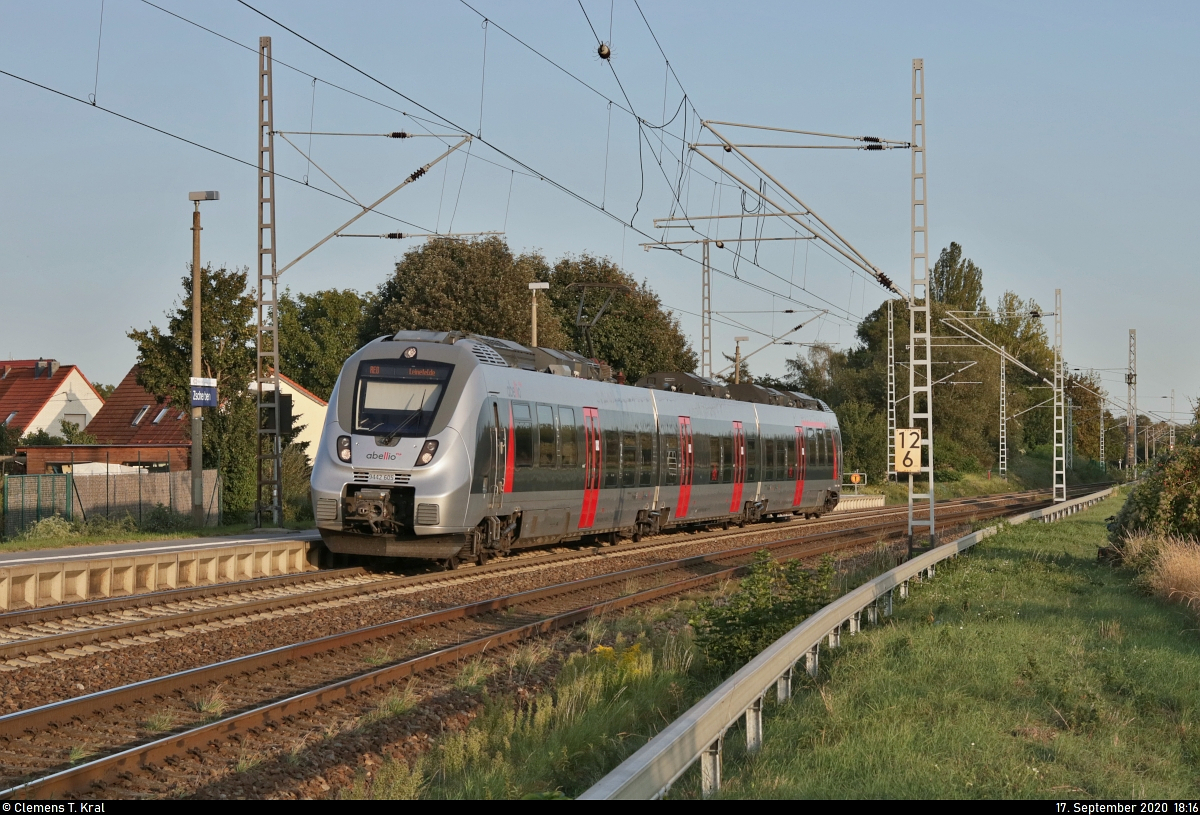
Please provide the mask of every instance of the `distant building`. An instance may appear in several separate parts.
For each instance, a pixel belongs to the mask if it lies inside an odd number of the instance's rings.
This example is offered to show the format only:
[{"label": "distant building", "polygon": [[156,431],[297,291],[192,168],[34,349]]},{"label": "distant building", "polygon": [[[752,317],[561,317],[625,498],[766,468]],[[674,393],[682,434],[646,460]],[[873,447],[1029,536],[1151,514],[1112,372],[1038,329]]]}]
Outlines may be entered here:
[{"label": "distant building", "polygon": [[[293,426],[302,428],[294,440],[297,443],[307,443],[306,454],[311,464],[317,450],[328,403],[287,376],[280,373],[281,389],[283,394],[292,396],[292,406]],[[256,391],[256,383],[250,383],[250,388]]]},{"label": "distant building", "polygon": [[[87,472],[96,472],[96,465],[107,466],[114,474],[119,467],[136,468],[153,473],[190,469],[190,411],[163,404],[137,382],[138,367],[134,366],[87,425],[87,431],[97,439],[97,444],[48,447],[22,447],[17,450],[18,457],[24,456],[26,474],[73,472],[82,464],[88,464]],[[317,448],[327,403],[288,377],[281,375],[282,392],[292,396],[294,426],[303,427],[295,441],[309,443],[307,453],[310,461]]]},{"label": "distant building", "polygon": [[75,365],[61,365],[54,359],[0,361],[0,424],[22,435],[44,431],[52,435],[61,435],[61,422],[65,420],[85,429],[104,406],[104,400],[80,370]]},{"label": "distant building", "polygon": [[[87,426],[88,432],[96,438],[97,444],[18,448],[18,455],[24,454],[26,473],[31,474],[74,471],[77,466],[85,463],[106,466],[114,473],[127,466],[150,472],[185,470],[190,467],[189,412],[162,404],[137,382],[138,367],[134,365]],[[90,466],[87,472],[95,472],[96,466]]]}]

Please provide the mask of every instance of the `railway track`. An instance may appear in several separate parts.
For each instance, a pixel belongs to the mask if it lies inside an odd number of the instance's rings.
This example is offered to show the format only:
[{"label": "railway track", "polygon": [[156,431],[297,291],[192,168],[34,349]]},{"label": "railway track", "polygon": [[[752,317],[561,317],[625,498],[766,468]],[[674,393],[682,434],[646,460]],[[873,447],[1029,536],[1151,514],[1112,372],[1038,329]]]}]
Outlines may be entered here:
[{"label": "railway track", "polygon": [[[270,578],[238,584],[225,584],[0,614],[0,670],[11,671],[46,664],[231,626],[362,602],[555,568],[567,562],[601,558],[615,560],[637,553],[694,545],[699,542],[744,537],[775,537],[792,531],[786,526],[767,524],[744,529],[698,533],[679,533],[607,547],[593,547],[547,554],[526,554],[459,571],[397,576],[355,568]],[[906,514],[905,506],[852,512],[804,525],[805,534],[859,523],[863,518],[886,518]],[[962,507],[988,508],[999,502],[1021,501],[1047,491],[1028,492],[942,503],[942,512]]]},{"label": "railway track", "polygon": [[[767,549],[778,559],[808,558],[897,536],[905,532],[905,520],[893,517],[851,529],[836,529],[661,562],[436,611],[253,654],[0,717],[0,784],[7,786],[0,797],[77,795],[136,796],[174,794],[208,772],[204,757],[259,730],[268,741],[291,738],[312,724],[302,713],[332,705],[358,705],[405,678],[455,664],[480,653],[575,624],[587,618],[690,591],[737,575],[758,550]],[[945,528],[1011,511],[1016,498],[942,504],[941,525]],[[1021,508],[1045,502],[1026,494]]]}]

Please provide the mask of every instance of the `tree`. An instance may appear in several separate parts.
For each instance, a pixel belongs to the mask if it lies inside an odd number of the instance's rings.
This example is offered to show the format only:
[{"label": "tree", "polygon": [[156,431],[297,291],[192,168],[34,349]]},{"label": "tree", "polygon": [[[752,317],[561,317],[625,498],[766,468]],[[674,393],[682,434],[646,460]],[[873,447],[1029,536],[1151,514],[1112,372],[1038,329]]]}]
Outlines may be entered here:
[{"label": "tree", "polygon": [[[576,283],[602,283],[628,286],[628,291],[618,291],[591,333],[595,355],[626,375],[627,381],[633,382],[650,373],[659,370],[692,372],[696,368],[697,358],[673,313],[664,309],[658,296],[646,282],[639,284],[609,259],[584,254],[577,257],[565,257],[558,261],[546,279],[550,282],[549,300],[553,303],[562,331],[569,339],[566,348],[587,355],[587,345],[581,328],[576,325],[581,290],[571,286]],[[584,316],[590,318],[608,297],[609,292],[593,290],[587,293]]]},{"label": "tree", "polygon": [[[252,511],[256,497],[257,473],[257,396],[248,388],[255,375],[254,295],[246,290],[248,270],[203,268],[201,281],[202,375],[217,380],[220,406],[205,410],[204,424],[203,463],[206,468],[220,467],[223,480],[223,500],[228,513]],[[160,400],[182,410],[190,407],[192,306],[191,301],[191,274],[182,277],[184,297],[169,313],[166,331],[153,326],[146,330],[132,330],[127,334],[138,346],[139,383]]]},{"label": "tree", "polygon": [[65,443],[64,439],[58,436],[51,435],[44,429],[40,429],[34,432],[26,434],[20,437],[15,445],[18,447],[30,447],[59,446]]},{"label": "tree", "polygon": [[962,258],[962,247],[955,242],[951,242],[950,246],[942,250],[931,273],[930,292],[931,299],[955,310],[976,311],[986,307],[986,302],[983,297],[982,270],[971,260]]},{"label": "tree", "polygon": [[[463,331],[529,344],[531,340],[531,304],[528,283],[547,279],[549,272],[545,259],[535,252],[514,256],[504,240],[495,236],[473,241],[435,239],[406,253],[367,307],[359,339],[360,345],[380,336],[404,330]],[[539,345],[563,349],[567,339],[553,309],[539,309]]]},{"label": "tree", "polygon": [[97,383],[91,383],[93,387],[99,394],[103,400],[107,401],[115,391],[117,386],[117,385]]},{"label": "tree", "polygon": [[360,338],[371,302],[352,290],[328,289],[309,294],[293,295],[286,289],[280,299],[280,347],[281,371],[323,399],[328,400],[343,364],[360,346]]},{"label": "tree", "polygon": [[12,455],[14,453],[19,441],[18,434],[15,429],[10,428],[6,425],[0,424],[0,456]]},{"label": "tree", "polygon": [[64,419],[60,423],[60,427],[66,444],[92,445],[97,444],[97,438],[92,434],[88,433],[79,426],[79,424],[69,422]]}]

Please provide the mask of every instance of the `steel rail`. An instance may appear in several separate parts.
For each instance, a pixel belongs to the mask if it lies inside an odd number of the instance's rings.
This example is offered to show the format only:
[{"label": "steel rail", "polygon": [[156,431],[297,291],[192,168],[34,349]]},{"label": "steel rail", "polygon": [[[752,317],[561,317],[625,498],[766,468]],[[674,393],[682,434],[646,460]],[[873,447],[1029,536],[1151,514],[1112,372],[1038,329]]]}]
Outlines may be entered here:
[{"label": "steel rail", "polygon": [[[443,572],[380,579],[360,584],[265,598],[213,608],[186,611],[114,624],[74,629],[58,633],[0,643],[0,660],[15,659],[62,649],[77,648],[126,637],[134,637],[185,627],[354,597],[385,593],[396,588],[454,580]],[[302,576],[287,576],[264,579],[271,583],[233,584],[141,595],[131,598],[111,599],[51,607],[49,615],[40,615],[36,609],[0,615],[0,626],[22,626],[135,608],[142,608],[193,599],[235,595],[245,591],[284,587],[290,583],[318,582],[321,574],[333,579],[365,573],[360,569],[347,569],[339,573],[306,573]],[[556,553],[529,558],[499,562],[463,574],[463,580],[472,580],[486,572],[503,572],[554,562],[652,549],[668,542],[660,539],[605,548],[595,547],[568,553]],[[822,521],[822,525],[865,516],[886,515],[900,511],[893,508],[871,508],[845,513],[838,518]],[[986,498],[963,499],[962,505],[987,505]],[[732,537],[754,533],[740,528],[738,532],[720,533],[715,537]],[[1009,496],[996,496],[1002,501]]]},{"label": "steel rail", "polygon": [[[906,597],[909,581],[934,577],[936,564],[961,553],[1000,530],[996,525],[972,533],[920,555],[861,586],[818,611],[768,647],[583,794],[579,799],[645,799],[661,797],[691,765],[702,758],[702,791],[706,797],[719,789],[721,752],[724,735],[743,715],[747,717],[748,751],[755,752],[762,744],[762,700],[773,685],[781,701],[789,697],[792,673],[803,659],[810,674],[815,674],[820,643],[828,637],[831,648],[838,644],[843,626],[857,632],[864,609],[869,617],[878,617],[878,601],[887,599],[883,613],[890,613],[893,596]],[[1009,519],[1011,525],[1035,519],[1047,522],[1073,514],[1112,494],[1112,487],[1068,502],[1026,512]]]},{"label": "steel rail", "polygon": [[[197,668],[0,717],[0,736],[9,739],[145,698],[158,697],[278,665],[393,636],[409,630],[496,611],[646,575],[660,575],[665,571],[686,569],[751,555],[764,549],[797,549],[777,555],[778,561],[808,558],[878,540],[879,527],[890,527],[893,536],[903,533],[905,525],[893,522],[865,529],[831,530],[818,537],[844,540],[817,547],[812,537],[771,542],[645,566],[438,611]],[[597,603],[503,632],[473,640],[325,686],[194,729],[131,748],[0,792],[0,798],[33,793],[40,797],[73,791],[118,770],[144,765],[162,757],[207,743],[212,737],[253,728],[367,689],[537,634],[546,633],[594,615],[684,591],[744,573],[749,565],[744,563],[670,583],[613,600]],[[945,524],[976,516],[980,507],[963,507],[953,516],[942,519]],[[1009,506],[984,507],[991,514],[1002,514]]]}]

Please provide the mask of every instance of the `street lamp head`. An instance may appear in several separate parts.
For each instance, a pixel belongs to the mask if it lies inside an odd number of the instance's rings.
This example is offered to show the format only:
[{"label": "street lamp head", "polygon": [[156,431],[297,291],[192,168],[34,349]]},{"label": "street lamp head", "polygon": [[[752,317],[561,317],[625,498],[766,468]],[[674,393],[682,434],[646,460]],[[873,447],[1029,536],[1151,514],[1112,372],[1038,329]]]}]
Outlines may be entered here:
[{"label": "street lamp head", "polygon": [[189,193],[189,200],[194,202],[215,200],[219,200],[219,191],[194,191]]},{"label": "street lamp head", "polygon": [[547,282],[532,282],[528,284],[528,288],[535,291],[538,290],[548,290],[551,285]]},{"label": "street lamp head", "polygon": [[744,342],[749,341],[750,338],[746,336],[739,336],[734,338],[736,343],[737,342]]}]

